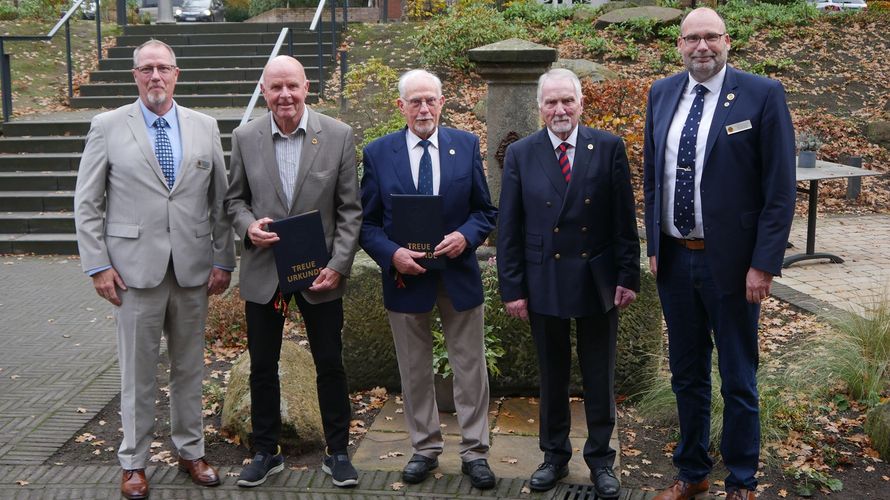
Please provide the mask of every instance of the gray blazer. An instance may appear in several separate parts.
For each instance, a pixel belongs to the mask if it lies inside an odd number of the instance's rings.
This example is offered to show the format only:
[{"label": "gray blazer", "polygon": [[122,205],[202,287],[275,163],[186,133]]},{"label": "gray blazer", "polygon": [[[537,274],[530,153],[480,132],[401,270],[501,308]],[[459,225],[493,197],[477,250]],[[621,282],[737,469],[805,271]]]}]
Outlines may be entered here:
[{"label": "gray blazer", "polygon": [[177,105],[182,147],[182,157],[179,173],[172,189],[168,187],[146,132],[145,124],[138,102],[93,117],[80,165],[75,192],[75,219],[79,251],[84,271],[110,265],[118,272],[128,287],[151,288],[161,284],[172,258],[177,283],[183,287],[206,285],[213,264],[228,267],[235,267],[233,236],[230,223],[224,212],[223,201],[227,186],[224,159],[216,119]]},{"label": "gray blazer", "polygon": [[[268,114],[257,118],[233,131],[230,167],[230,184],[225,204],[235,230],[243,242],[240,277],[240,293],[244,300],[264,304],[271,300],[278,286],[278,277],[271,248],[259,248],[252,245],[246,236],[248,225],[261,218],[268,217],[276,220],[318,209],[322,219],[327,247],[332,256],[327,266],[348,278],[357,248],[361,219],[353,130],[348,125],[307,108],[307,128],[299,164],[299,171],[294,190],[293,205],[289,207],[280,178],[272,137],[271,123]],[[337,289],[324,292],[301,292],[309,303],[327,302],[342,297],[345,290],[345,278]]]}]

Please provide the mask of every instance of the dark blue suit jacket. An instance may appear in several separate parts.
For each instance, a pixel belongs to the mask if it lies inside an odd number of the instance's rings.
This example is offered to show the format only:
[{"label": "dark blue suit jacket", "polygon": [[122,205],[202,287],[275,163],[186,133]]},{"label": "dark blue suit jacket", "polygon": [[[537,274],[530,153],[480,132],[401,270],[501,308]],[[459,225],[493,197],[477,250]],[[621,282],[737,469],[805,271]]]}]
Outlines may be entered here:
[{"label": "dark blue suit jacket", "polygon": [[510,145],[506,153],[500,198],[497,252],[500,291],[503,302],[527,298],[529,310],[535,313],[565,318],[584,317],[603,313],[602,307],[595,298],[595,281],[588,261],[611,246],[619,286],[639,291],[640,248],[636,225],[635,209],[627,159],[623,141],[612,134],[580,126],[572,170],[572,183],[566,184],[546,128]]},{"label": "dark blue suit jacket", "polygon": [[[718,287],[728,292],[744,291],[746,272],[751,267],[779,276],[794,210],[796,187],[794,131],[783,88],[779,82],[728,67],[707,140],[700,190],[707,261]],[[658,256],[661,230],[662,187],[667,133],[688,78],[686,71],[655,82],[649,92],[645,132],[644,157],[644,187],[646,214],[647,254]],[[726,127],[750,119],[752,128],[729,135]]]},{"label": "dark blue suit jacket", "polygon": [[454,259],[448,259],[444,271],[429,271],[419,276],[404,276],[405,288],[396,288],[392,256],[400,246],[390,239],[392,216],[391,194],[418,194],[412,179],[406,141],[406,128],[374,141],[365,148],[363,154],[364,175],[361,181],[363,213],[360,245],[382,268],[384,303],[388,310],[405,313],[420,313],[432,311],[440,278],[456,310],[463,311],[479,306],[483,300],[481,277],[474,250],[483,242],[495,225],[497,210],[492,204],[482,165],[478,137],[470,133],[438,126],[440,173],[440,185],[439,194],[443,199],[445,234],[458,230],[469,243],[464,253]]}]

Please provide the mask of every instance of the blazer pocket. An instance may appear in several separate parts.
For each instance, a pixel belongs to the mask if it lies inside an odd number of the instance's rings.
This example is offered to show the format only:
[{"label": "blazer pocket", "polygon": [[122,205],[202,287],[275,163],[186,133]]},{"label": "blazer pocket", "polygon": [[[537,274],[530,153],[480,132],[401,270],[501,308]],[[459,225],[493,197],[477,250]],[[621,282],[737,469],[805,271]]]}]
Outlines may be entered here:
[{"label": "blazer pocket", "polygon": [[526,233],[525,238],[525,250],[524,252],[526,261],[531,263],[540,264],[543,262],[543,238],[541,234],[531,233]]},{"label": "blazer pocket", "polygon": [[137,224],[117,223],[107,223],[105,232],[107,236],[135,239],[139,237],[140,229]]},{"label": "blazer pocket", "polygon": [[749,211],[741,214],[740,219],[740,224],[743,229],[749,229],[754,227],[757,223],[759,216],[759,211]]},{"label": "blazer pocket", "polygon": [[526,233],[525,237],[525,241],[526,247],[536,248],[539,250],[543,247],[543,237],[541,234],[533,233]]},{"label": "blazer pocket", "polygon": [[199,238],[207,236],[211,233],[211,226],[209,220],[205,220],[197,223],[196,228],[196,237]]}]

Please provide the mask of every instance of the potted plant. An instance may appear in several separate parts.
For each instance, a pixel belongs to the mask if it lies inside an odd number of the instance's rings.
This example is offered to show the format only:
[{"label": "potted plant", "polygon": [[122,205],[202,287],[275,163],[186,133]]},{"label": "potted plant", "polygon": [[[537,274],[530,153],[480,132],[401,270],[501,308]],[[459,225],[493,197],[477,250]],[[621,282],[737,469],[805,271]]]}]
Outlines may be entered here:
[{"label": "potted plant", "polygon": [[[436,317],[432,330],[433,344],[433,369],[435,385],[435,393],[436,401],[439,411],[451,413],[455,411],[453,395],[453,373],[448,361],[448,356],[440,318]],[[484,330],[484,353],[488,372],[493,376],[499,375],[500,371],[497,365],[497,359],[504,355],[504,350],[491,325],[485,325]]]},{"label": "potted plant", "polygon": [[816,152],[823,143],[818,136],[808,131],[804,131],[799,133],[796,140],[796,144],[798,149],[798,162],[797,166],[801,168],[814,168],[816,163]]}]

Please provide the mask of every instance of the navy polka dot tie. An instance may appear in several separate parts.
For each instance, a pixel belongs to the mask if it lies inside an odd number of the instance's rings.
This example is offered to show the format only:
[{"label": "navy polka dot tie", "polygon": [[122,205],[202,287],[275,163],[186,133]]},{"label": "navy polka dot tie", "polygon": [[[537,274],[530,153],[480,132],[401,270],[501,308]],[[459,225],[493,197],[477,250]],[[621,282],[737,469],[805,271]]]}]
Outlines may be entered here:
[{"label": "navy polka dot tie", "polygon": [[433,195],[433,178],[431,157],[429,151],[430,141],[425,139],[418,142],[424,149],[419,165],[418,184],[417,189],[419,194],[428,195]]},{"label": "navy polka dot tie", "polygon": [[155,146],[155,151],[156,157],[167,182],[169,188],[172,188],[175,182],[174,161],[172,146],[169,138],[166,132],[167,123],[164,118],[160,117],[152,124],[156,131]]},{"label": "navy polka dot tie", "polygon": [[682,130],[678,152],[675,189],[674,196],[674,225],[684,237],[691,233],[695,226],[695,217],[694,206],[696,147],[698,130],[702,118],[704,95],[708,92],[707,88],[699,84],[694,87],[696,94]]}]

